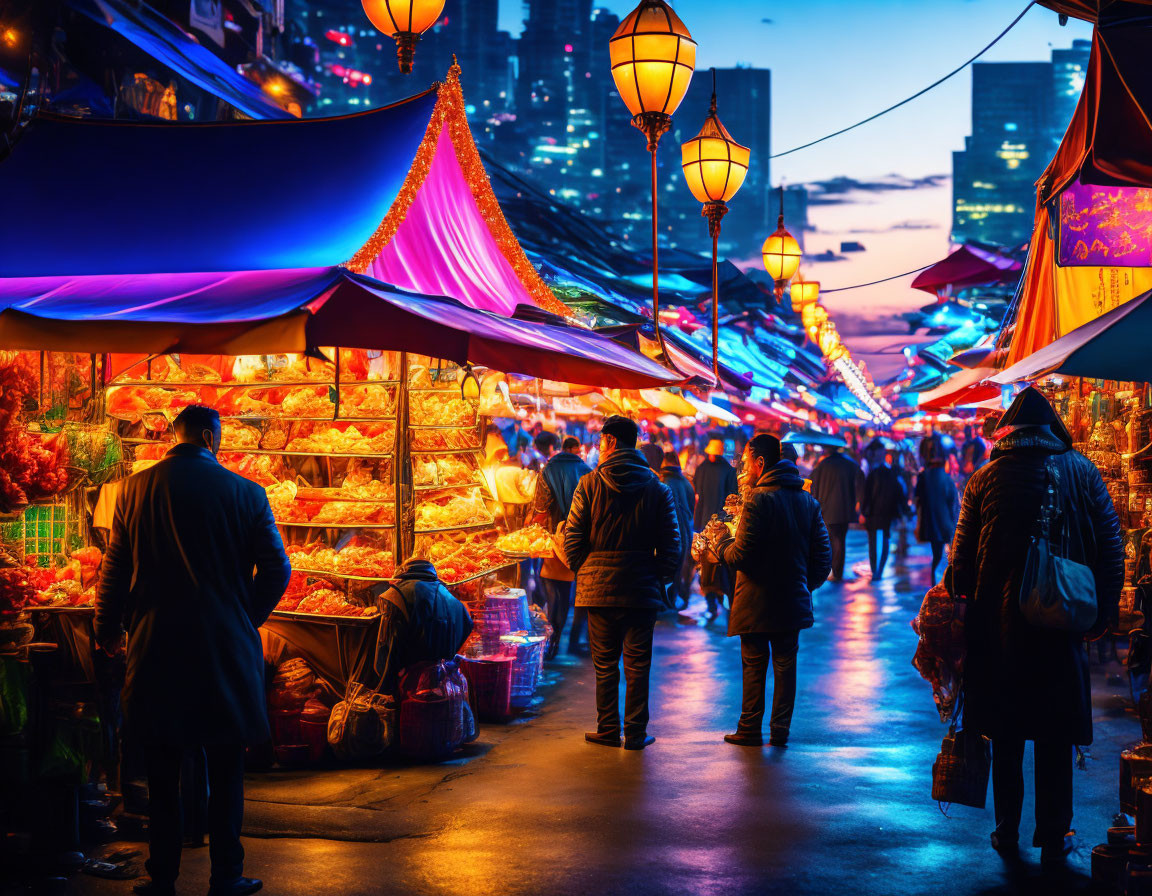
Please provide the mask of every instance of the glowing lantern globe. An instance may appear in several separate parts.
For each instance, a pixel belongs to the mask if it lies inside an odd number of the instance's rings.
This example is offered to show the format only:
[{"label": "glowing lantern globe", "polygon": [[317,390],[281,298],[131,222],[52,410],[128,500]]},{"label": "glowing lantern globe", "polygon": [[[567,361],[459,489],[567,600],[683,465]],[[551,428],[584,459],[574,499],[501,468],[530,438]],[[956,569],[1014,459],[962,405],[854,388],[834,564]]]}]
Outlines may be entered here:
[{"label": "glowing lantern globe", "polygon": [[792,308],[795,313],[802,314],[804,307],[814,304],[819,300],[819,291],[820,285],[819,281],[802,281],[791,284],[790,291]]},{"label": "glowing lantern globe", "polygon": [[830,322],[826,322],[821,329],[818,338],[818,342],[821,352],[827,357],[831,355],[833,351],[841,345],[840,339],[835,328]]},{"label": "glowing lantern globe", "polygon": [[802,255],[798,242],[784,227],[784,217],[781,212],[778,219],[778,228],[765,241],[762,248],[762,257],[765,268],[771,278],[775,281],[778,301],[782,296],[785,284],[795,275],[799,267]]},{"label": "glowing lantern globe", "polygon": [[659,137],[670,128],[671,116],[680,104],[689,86],[695,66],[696,44],[684,24],[664,0],[642,0],[639,4],[621,23],[609,43],[611,70],[617,89],[633,118],[633,124],[648,136],[650,152],[654,150]]},{"label": "glowing lantern globe", "polygon": [[421,35],[435,24],[443,11],[446,0],[362,0],[364,11],[373,24],[379,31],[392,37],[396,42],[399,67],[402,73],[411,74],[415,47]]},{"label": "glowing lantern globe", "polygon": [[747,173],[750,159],[750,149],[736,142],[727,131],[717,115],[715,94],[713,94],[711,109],[699,134],[682,145],[682,166],[686,182],[694,197],[703,204],[726,203],[733,197],[743,183]]}]

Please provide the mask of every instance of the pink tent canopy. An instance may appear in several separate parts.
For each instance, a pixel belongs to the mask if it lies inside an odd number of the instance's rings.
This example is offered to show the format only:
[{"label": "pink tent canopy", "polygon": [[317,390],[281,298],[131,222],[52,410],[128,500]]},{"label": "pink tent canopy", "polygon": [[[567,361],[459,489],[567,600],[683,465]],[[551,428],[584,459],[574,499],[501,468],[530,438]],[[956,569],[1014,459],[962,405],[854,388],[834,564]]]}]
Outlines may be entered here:
[{"label": "pink tent canopy", "polygon": [[1013,282],[1019,278],[1022,267],[1021,262],[992,251],[965,244],[944,259],[921,272],[912,282],[913,288],[935,294],[949,288],[954,290],[969,287]]}]

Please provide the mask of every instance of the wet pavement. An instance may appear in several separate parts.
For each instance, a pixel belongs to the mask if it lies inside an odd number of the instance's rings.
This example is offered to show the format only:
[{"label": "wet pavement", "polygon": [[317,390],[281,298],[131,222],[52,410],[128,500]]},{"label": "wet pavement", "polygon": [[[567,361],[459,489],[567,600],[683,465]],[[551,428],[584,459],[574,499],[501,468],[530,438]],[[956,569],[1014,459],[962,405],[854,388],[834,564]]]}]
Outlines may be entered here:
[{"label": "wet pavement", "polygon": [[[352,769],[253,776],[248,783],[247,872],[264,878],[267,892],[282,894],[420,894],[454,896],[497,894],[734,894],[775,893],[932,894],[1053,893],[1086,886],[1091,847],[1102,841],[1117,810],[1118,752],[1140,736],[1119,664],[1094,665],[1096,742],[1075,782],[1079,846],[1068,873],[1057,878],[1041,876],[1037,851],[1025,849],[1020,866],[1009,866],[990,848],[991,794],[987,811],[955,807],[945,816],[929,796],[931,764],[944,734],[928,688],[909,663],[917,643],[909,623],[927,586],[926,552],[914,544],[907,560],[896,556],[883,582],[869,582],[863,533],[852,532],[849,544],[855,580],[823,587],[816,596],[816,628],[801,634],[798,705],[788,749],[734,747],[721,742],[739,715],[740,681],[739,642],[724,637],[722,622],[708,628],[684,617],[661,621],[656,634],[651,732],[658,742],[642,753],[588,746],[581,733],[594,726],[592,669],[587,658],[564,658],[551,668],[545,702],[531,717],[506,727],[482,726],[480,741],[467,756],[436,766]],[[186,852],[180,892],[207,891],[207,850]],[[127,894],[131,885],[78,877],[68,893]],[[1021,842],[1031,842],[1029,793]]]}]

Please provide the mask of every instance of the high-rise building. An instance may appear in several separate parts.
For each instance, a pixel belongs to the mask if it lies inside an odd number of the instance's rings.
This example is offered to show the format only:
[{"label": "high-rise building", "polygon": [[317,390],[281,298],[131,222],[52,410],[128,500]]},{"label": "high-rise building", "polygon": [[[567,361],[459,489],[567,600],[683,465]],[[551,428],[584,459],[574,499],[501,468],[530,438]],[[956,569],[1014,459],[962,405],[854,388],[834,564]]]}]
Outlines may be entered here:
[{"label": "high-rise building", "polygon": [[1062,135],[1066,122],[1057,121],[1056,79],[1053,62],[975,63],[972,72],[972,135],[965,140],[965,150],[953,153],[953,239],[958,242],[973,240],[1011,247],[1028,241],[1032,231],[1035,205],[1035,183],[1046,167]]},{"label": "high-rise building", "polygon": [[1053,49],[1052,56],[1054,95],[1053,120],[1057,128],[1066,129],[1074,112],[1085,82],[1092,42],[1086,39],[1073,40],[1072,48]]},{"label": "high-rise building", "polygon": [[583,83],[585,73],[590,73],[594,48],[591,41],[592,23],[592,0],[526,0],[524,28],[517,43],[518,72],[516,101],[517,115],[542,135],[564,140],[568,111],[574,106],[587,106],[583,99],[588,92]]}]

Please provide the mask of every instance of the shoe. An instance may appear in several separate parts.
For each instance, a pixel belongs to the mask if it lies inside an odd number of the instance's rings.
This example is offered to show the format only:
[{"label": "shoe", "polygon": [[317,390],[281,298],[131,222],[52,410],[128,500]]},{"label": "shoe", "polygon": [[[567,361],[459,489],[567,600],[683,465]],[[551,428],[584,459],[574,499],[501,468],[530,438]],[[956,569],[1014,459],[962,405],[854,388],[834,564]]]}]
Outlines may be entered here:
[{"label": "shoe", "polygon": [[771,734],[768,742],[770,746],[774,747],[783,748],[787,746],[789,735],[789,731],[773,731]]},{"label": "shoe", "polygon": [[165,885],[150,879],[145,879],[135,884],[132,889],[132,892],[141,896],[175,896],[175,889],[174,884],[169,884]]},{"label": "shoe", "polygon": [[260,879],[241,877],[228,885],[222,886],[210,886],[208,896],[246,896],[257,892],[262,889],[263,884]]},{"label": "shoe", "polygon": [[1041,867],[1055,869],[1065,866],[1068,857],[1075,848],[1074,839],[1070,836],[1065,836],[1060,843],[1041,847]]},{"label": "shoe", "polygon": [[725,742],[738,746],[753,747],[762,747],[764,742],[761,734],[751,733],[743,733],[739,731],[733,734],[726,734],[723,738]]},{"label": "shoe", "polygon": [[1018,834],[1014,835],[994,831],[990,836],[991,845],[993,849],[1002,854],[1012,854],[1018,852],[1019,846],[1019,841]]},{"label": "shoe", "polygon": [[655,737],[650,735],[642,735],[631,738],[626,738],[624,742],[624,749],[629,750],[642,750],[655,742]]},{"label": "shoe", "polygon": [[619,734],[604,734],[593,732],[589,732],[584,735],[586,741],[593,744],[610,747],[620,747],[621,743]]}]

